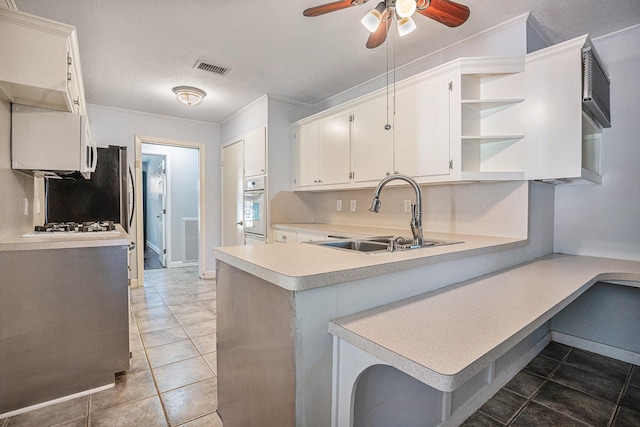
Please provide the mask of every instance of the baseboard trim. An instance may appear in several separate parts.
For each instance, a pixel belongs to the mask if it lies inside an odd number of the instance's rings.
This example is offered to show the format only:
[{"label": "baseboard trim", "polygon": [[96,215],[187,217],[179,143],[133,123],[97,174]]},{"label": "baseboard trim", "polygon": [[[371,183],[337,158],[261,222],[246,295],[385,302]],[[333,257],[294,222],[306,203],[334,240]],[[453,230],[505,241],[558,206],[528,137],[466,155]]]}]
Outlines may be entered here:
[{"label": "baseboard trim", "polygon": [[42,408],[56,404],[72,400],[76,398],[84,396],[106,390],[115,387],[115,382],[109,384],[63,397],[41,403],[23,408],[0,414],[0,419],[8,418]]},{"label": "baseboard trim", "polygon": [[200,277],[203,279],[215,279],[216,277],[216,271],[214,270],[210,271],[208,271],[202,272],[202,273]]},{"label": "baseboard trim", "polygon": [[552,331],[552,341],[601,355],[636,365],[640,365],[640,354],[608,345],[592,341],[555,331]]}]

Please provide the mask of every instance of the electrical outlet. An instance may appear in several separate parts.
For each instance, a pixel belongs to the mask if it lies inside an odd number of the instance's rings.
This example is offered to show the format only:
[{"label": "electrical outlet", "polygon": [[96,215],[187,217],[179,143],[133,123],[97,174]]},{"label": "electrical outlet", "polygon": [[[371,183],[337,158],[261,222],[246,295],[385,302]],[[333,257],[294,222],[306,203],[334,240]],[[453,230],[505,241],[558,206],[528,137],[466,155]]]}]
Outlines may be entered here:
[{"label": "electrical outlet", "polygon": [[411,211],[411,201],[410,199],[406,199],[405,201],[404,199],[404,212],[406,213],[410,213]]},{"label": "electrical outlet", "polygon": [[338,211],[342,211],[342,200],[337,200],[336,203],[336,210]]},{"label": "electrical outlet", "polygon": [[355,212],[357,207],[356,204],[356,200],[351,200],[350,203],[350,210],[351,212]]}]

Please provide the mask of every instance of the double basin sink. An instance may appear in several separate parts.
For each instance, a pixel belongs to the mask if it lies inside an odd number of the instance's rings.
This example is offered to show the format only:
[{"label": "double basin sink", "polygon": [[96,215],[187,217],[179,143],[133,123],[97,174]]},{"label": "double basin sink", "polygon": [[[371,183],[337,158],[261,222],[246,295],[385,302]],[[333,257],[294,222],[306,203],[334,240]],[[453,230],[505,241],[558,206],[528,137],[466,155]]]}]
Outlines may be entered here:
[{"label": "double basin sink", "polygon": [[381,236],[372,238],[356,239],[347,239],[306,242],[307,243],[325,247],[361,253],[367,253],[371,254],[387,252],[394,252],[447,245],[460,243],[464,242],[424,239],[423,245],[414,245],[413,240],[404,238],[399,236]]}]

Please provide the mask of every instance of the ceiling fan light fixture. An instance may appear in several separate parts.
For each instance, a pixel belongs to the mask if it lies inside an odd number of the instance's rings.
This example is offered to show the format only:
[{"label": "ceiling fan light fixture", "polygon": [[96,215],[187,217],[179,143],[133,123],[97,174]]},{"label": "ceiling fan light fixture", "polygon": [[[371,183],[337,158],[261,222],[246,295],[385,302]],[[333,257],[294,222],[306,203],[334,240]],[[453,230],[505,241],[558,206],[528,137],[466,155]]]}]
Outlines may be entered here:
[{"label": "ceiling fan light fixture", "polygon": [[397,24],[399,36],[402,37],[410,33],[416,29],[416,25],[412,18],[410,17],[404,17],[406,18],[401,18],[397,20]]},{"label": "ceiling fan light fixture", "polygon": [[172,89],[175,94],[180,102],[186,105],[193,106],[199,104],[206,95],[206,92],[198,88],[187,86],[179,86]]},{"label": "ceiling fan light fixture", "polygon": [[382,0],[374,9],[370,11],[362,18],[361,22],[368,31],[372,33],[376,31],[382,20],[386,7],[386,3]]},{"label": "ceiling fan light fixture", "polygon": [[396,0],[395,4],[395,8],[397,15],[401,18],[406,18],[410,17],[415,13],[417,5],[415,0]]}]

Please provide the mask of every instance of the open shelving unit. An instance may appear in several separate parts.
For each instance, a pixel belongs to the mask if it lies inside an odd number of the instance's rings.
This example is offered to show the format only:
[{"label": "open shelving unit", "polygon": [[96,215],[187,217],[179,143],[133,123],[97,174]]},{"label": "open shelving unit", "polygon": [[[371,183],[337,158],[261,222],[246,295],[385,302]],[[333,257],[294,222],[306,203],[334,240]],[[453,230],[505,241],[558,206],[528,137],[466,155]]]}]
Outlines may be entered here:
[{"label": "open shelving unit", "polygon": [[467,180],[514,180],[524,179],[524,170],[513,170],[520,165],[520,148],[518,142],[525,137],[518,115],[518,108],[524,101],[522,86],[524,63],[523,58],[483,58],[483,62],[475,58],[467,58],[461,64],[459,108],[460,112],[461,178]]}]

